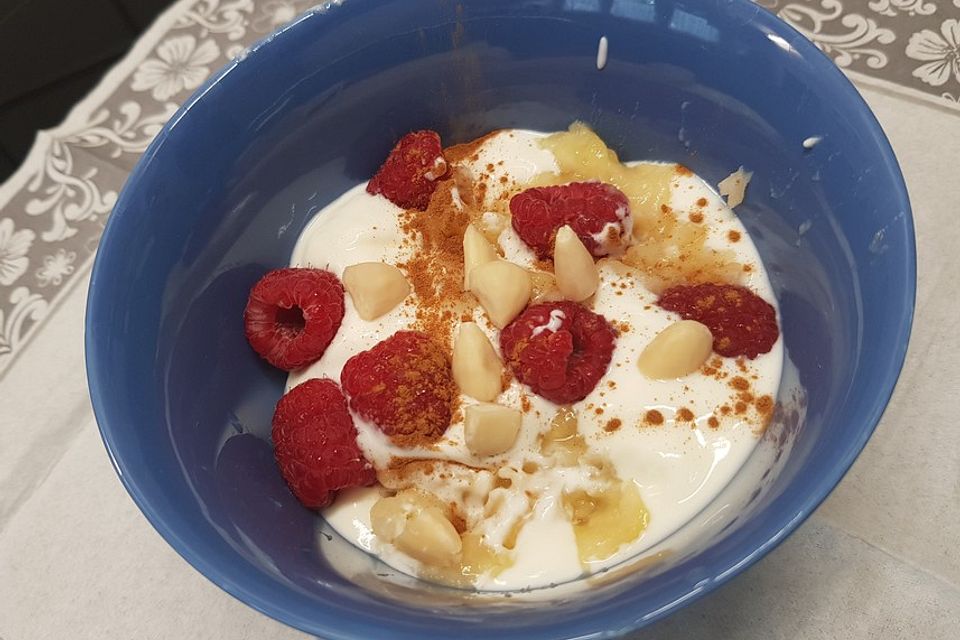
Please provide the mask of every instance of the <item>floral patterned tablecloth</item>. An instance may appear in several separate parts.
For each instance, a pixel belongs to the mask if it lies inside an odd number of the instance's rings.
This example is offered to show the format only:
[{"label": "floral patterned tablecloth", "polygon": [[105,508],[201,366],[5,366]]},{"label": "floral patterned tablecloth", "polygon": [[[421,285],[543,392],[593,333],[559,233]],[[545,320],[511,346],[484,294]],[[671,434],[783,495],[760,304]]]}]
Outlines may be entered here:
[{"label": "floral patterned tablecloth", "polygon": [[[150,529],[116,481],[100,445],[87,398],[82,368],[82,313],[90,266],[106,221],[131,168],[176,107],[216,69],[243,55],[247,47],[306,10],[323,11],[330,7],[312,0],[180,0],[162,15],[127,55],[55,130],[40,132],[26,162],[0,189],[0,639],[106,637],[166,638],[183,636],[181,624],[189,624],[195,638],[300,637],[296,633],[240,605],[198,577]],[[696,604],[641,637],[728,638],[955,638],[960,609],[960,444],[950,421],[960,414],[956,278],[960,273],[955,205],[959,200],[960,132],[960,0],[755,0],[806,35],[855,81],[889,134],[907,178],[917,223],[921,270],[917,322],[907,366],[885,420],[849,476],[811,520],[780,549],[718,594]],[[621,0],[576,0],[601,6]]]}]

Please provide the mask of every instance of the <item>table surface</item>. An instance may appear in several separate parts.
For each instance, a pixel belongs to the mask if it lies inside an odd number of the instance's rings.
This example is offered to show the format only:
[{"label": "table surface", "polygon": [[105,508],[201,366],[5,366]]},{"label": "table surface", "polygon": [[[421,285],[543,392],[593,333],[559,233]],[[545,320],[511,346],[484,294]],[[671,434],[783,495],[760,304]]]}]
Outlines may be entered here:
[{"label": "table surface", "polygon": [[[306,636],[258,613],[227,595],[190,567],[155,532],[122,489],[100,440],[87,395],[83,358],[83,318],[90,263],[105,220],[132,165],[173,109],[211,72],[313,3],[302,0],[181,0],[161,17],[127,56],[57,129],[41,133],[25,165],[0,188],[0,640],[47,638],[172,638],[189,629],[191,638],[302,638]],[[733,582],[633,638],[851,638],[956,638],[960,607],[960,437],[954,421],[960,413],[960,309],[957,281],[960,276],[960,226],[956,222],[960,192],[960,68],[955,57],[960,40],[960,0],[812,0],[804,2],[758,0],[814,40],[850,75],[884,127],[903,168],[914,210],[919,256],[917,311],[908,357],[894,397],[873,438],[841,484],[811,518],[782,545]]]}]

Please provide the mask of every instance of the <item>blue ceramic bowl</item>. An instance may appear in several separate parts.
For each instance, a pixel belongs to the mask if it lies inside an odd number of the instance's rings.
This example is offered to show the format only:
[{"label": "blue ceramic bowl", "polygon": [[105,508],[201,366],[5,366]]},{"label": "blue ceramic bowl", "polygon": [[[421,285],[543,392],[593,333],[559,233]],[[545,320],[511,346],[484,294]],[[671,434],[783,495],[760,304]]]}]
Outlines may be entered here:
[{"label": "blue ceramic bowl", "polygon": [[[748,0],[460,0],[351,0],[302,18],[218,74],[173,117],[135,168],[106,227],[91,281],[86,338],[90,390],[104,440],[125,487],[154,526],[181,555],[223,589],[272,617],[325,638],[597,638],[614,636],[666,615],[731,578],[778,544],[816,508],[847,470],[870,436],[893,389],[907,345],[915,294],[915,247],[908,197],[893,153],[871,112],[841,73],[800,35]],[[249,288],[266,270],[286,265],[298,233],[316,210],[373,173],[397,137],[411,129],[434,128],[451,144],[502,126],[560,130],[577,118],[589,123],[624,157],[682,162],[713,183],[741,165],[756,171],[740,212],[769,269],[782,312],[783,332],[790,360],[775,421],[741,473],[705,511],[661,546],[657,557],[608,575],[577,596],[567,584],[535,594],[487,601],[399,576],[330,532],[289,495],[274,465],[268,438],[271,413],[285,378],[258,359],[244,341],[241,314]],[[598,39],[609,39],[609,61],[601,72],[596,65]],[[823,140],[809,151],[801,143],[811,135]]]}]

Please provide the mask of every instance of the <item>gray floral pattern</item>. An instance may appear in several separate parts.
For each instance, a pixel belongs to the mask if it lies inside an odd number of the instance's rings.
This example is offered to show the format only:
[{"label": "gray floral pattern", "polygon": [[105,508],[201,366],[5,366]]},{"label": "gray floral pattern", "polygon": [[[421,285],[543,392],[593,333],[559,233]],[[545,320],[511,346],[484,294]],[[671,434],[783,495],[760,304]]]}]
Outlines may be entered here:
[{"label": "gray floral pattern", "polygon": [[[218,67],[246,55],[250,45],[307,10],[322,11],[345,0],[333,0],[311,7],[318,0],[180,0],[164,13],[124,59],[58,128],[40,133],[27,161],[0,189],[0,377],[70,286],[83,282],[106,222],[126,177],[143,151],[182,102]],[[856,81],[877,82],[960,111],[960,0],[754,0],[800,31]]]},{"label": "gray floral pattern", "polygon": [[936,11],[936,4],[925,0],[875,0],[868,3],[868,7],[875,12],[887,16],[896,16],[902,13],[906,13],[911,16],[916,15],[930,15]]},{"label": "gray floral pattern", "polygon": [[756,0],[763,6],[790,24],[809,39],[855,80],[884,85],[951,109],[960,109],[960,0],[822,0]]},{"label": "gray floral pattern", "polygon": [[191,90],[196,88],[209,76],[211,69],[209,65],[219,58],[220,52],[215,42],[211,39],[205,40],[199,45],[193,35],[187,34],[166,39],[156,49],[157,58],[149,58],[141,63],[134,74],[131,88],[135,91],[151,91],[152,97],[158,101],[165,101],[187,89]]},{"label": "gray floral pattern", "polygon": [[267,0],[261,3],[252,21],[252,28],[256,33],[266,34],[291,21],[313,4],[312,0]]},{"label": "gray floral pattern", "polygon": [[34,231],[27,229],[15,230],[14,220],[5,218],[0,221],[0,285],[9,286],[18,280],[28,268],[29,263],[28,252],[35,237]]},{"label": "gray floral pattern", "polygon": [[913,70],[912,75],[925,83],[935,87],[941,87],[952,80],[956,83],[960,83],[960,19],[947,19],[941,25],[939,33],[929,29],[915,33],[911,36],[906,48],[906,55],[915,60],[925,62]]},{"label": "gray floral pattern", "polygon": [[[880,69],[888,65],[889,59],[884,47],[895,41],[896,37],[892,29],[880,27],[875,19],[854,13],[844,13],[844,8],[840,0],[822,0],[818,7],[803,3],[787,3],[777,14],[788,22],[830,56],[839,67],[846,68],[861,60],[871,69]],[[834,29],[834,22],[839,19],[843,29]]]},{"label": "gray floral pattern", "polygon": [[43,258],[43,265],[37,270],[35,274],[39,287],[45,287],[49,285],[60,285],[64,278],[72,274],[76,268],[73,265],[77,255],[75,251],[68,251],[64,248],[60,248],[53,254]]}]

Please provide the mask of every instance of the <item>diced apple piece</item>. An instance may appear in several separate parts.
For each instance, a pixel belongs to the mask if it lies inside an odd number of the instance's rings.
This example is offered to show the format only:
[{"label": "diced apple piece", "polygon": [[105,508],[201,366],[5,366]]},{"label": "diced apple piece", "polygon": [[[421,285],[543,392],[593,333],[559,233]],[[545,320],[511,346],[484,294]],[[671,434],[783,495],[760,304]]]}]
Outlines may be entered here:
[{"label": "diced apple piece", "polygon": [[742,166],[718,183],[718,191],[721,196],[726,196],[727,200],[727,205],[732,208],[741,204],[744,199],[746,189],[754,173],[747,171]]}]

